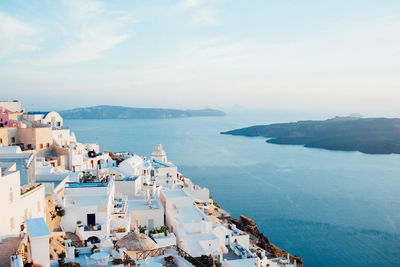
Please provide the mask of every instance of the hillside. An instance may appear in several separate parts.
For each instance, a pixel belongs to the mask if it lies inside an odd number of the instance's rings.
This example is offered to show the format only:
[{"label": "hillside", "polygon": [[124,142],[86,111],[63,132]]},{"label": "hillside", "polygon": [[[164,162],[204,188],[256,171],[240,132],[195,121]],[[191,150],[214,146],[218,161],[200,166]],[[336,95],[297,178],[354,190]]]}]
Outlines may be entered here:
[{"label": "hillside", "polygon": [[267,143],[279,144],[302,145],[306,147],[322,148],[330,150],[353,151],[358,151],[370,154],[388,154],[395,153],[400,154],[400,119],[376,118],[365,118],[365,119],[350,117],[336,117],[336,118],[320,121],[300,121],[292,123],[285,123],[254,126],[220,133],[227,134],[253,137],[260,136],[268,138]]}]

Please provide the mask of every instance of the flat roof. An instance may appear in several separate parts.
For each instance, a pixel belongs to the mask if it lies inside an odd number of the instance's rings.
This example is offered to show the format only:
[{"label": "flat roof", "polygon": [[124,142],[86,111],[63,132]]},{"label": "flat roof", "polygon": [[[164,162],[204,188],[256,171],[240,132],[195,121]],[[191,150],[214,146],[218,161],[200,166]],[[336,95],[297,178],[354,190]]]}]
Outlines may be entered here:
[{"label": "flat roof", "polygon": [[208,221],[208,220],[204,214],[200,211],[198,210],[196,206],[189,206],[191,207],[178,208],[179,210],[179,212],[175,212],[174,214],[176,219],[180,222],[185,223],[200,223],[203,219]]},{"label": "flat roof", "polygon": [[41,218],[27,219],[26,221],[26,225],[28,230],[28,234],[30,238],[41,237],[46,237],[50,236],[50,232],[42,216]]},{"label": "flat roof", "polygon": [[154,199],[152,199],[151,204],[151,209],[150,207],[148,203],[148,202],[143,199],[141,200],[128,200],[128,209],[131,210],[145,210],[160,209],[160,206],[158,200]]},{"label": "flat roof", "polygon": [[245,259],[239,259],[226,261],[228,262],[230,267],[252,267],[256,266],[255,259],[253,258],[249,258]]},{"label": "flat roof", "polygon": [[164,190],[162,191],[163,195],[167,198],[174,198],[187,197],[187,196],[184,192],[183,190],[179,189],[174,189],[172,190]]}]

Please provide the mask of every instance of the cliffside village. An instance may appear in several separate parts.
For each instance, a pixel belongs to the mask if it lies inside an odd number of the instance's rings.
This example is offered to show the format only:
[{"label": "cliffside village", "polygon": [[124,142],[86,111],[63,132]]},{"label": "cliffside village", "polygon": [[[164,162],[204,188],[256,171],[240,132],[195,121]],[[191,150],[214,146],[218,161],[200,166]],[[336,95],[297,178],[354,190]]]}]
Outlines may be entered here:
[{"label": "cliffside village", "polygon": [[221,266],[225,267],[302,266],[300,259],[287,254],[276,255],[252,233],[243,231],[246,227],[231,218],[229,214],[218,206],[210,196],[208,189],[199,187],[183,176],[169,159],[161,144],[156,145],[150,156],[141,156],[131,152],[101,152],[99,145],[79,143],[74,134],[64,123],[62,117],[56,112],[25,112],[19,101],[0,101],[0,233],[0,266],[176,266]]}]

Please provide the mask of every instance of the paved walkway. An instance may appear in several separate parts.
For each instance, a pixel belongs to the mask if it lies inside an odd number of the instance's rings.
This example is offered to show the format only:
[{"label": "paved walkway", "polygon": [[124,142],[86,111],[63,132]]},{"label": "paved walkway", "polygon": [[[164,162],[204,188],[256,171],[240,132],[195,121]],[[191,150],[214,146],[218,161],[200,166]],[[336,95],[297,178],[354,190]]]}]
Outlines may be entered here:
[{"label": "paved walkway", "polygon": [[3,240],[0,244],[0,267],[9,267],[10,265],[10,256],[14,254],[17,251],[20,241],[23,240],[18,237],[11,237]]}]

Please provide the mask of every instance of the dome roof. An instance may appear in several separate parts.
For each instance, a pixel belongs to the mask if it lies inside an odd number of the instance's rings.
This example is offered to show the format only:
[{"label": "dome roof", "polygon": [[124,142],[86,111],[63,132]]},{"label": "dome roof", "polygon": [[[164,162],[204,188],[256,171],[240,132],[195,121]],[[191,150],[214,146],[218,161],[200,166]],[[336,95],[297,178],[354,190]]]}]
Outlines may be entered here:
[{"label": "dome roof", "polygon": [[150,238],[146,235],[141,233],[136,233],[132,232],[134,233],[130,233],[119,240],[117,241],[116,245],[121,248],[126,248],[128,252],[129,251],[142,251],[156,249],[158,248],[157,244]]},{"label": "dome roof", "polygon": [[156,145],[155,149],[152,153],[151,156],[154,157],[166,156],[166,152],[163,149],[162,144],[157,144],[159,145]]}]

